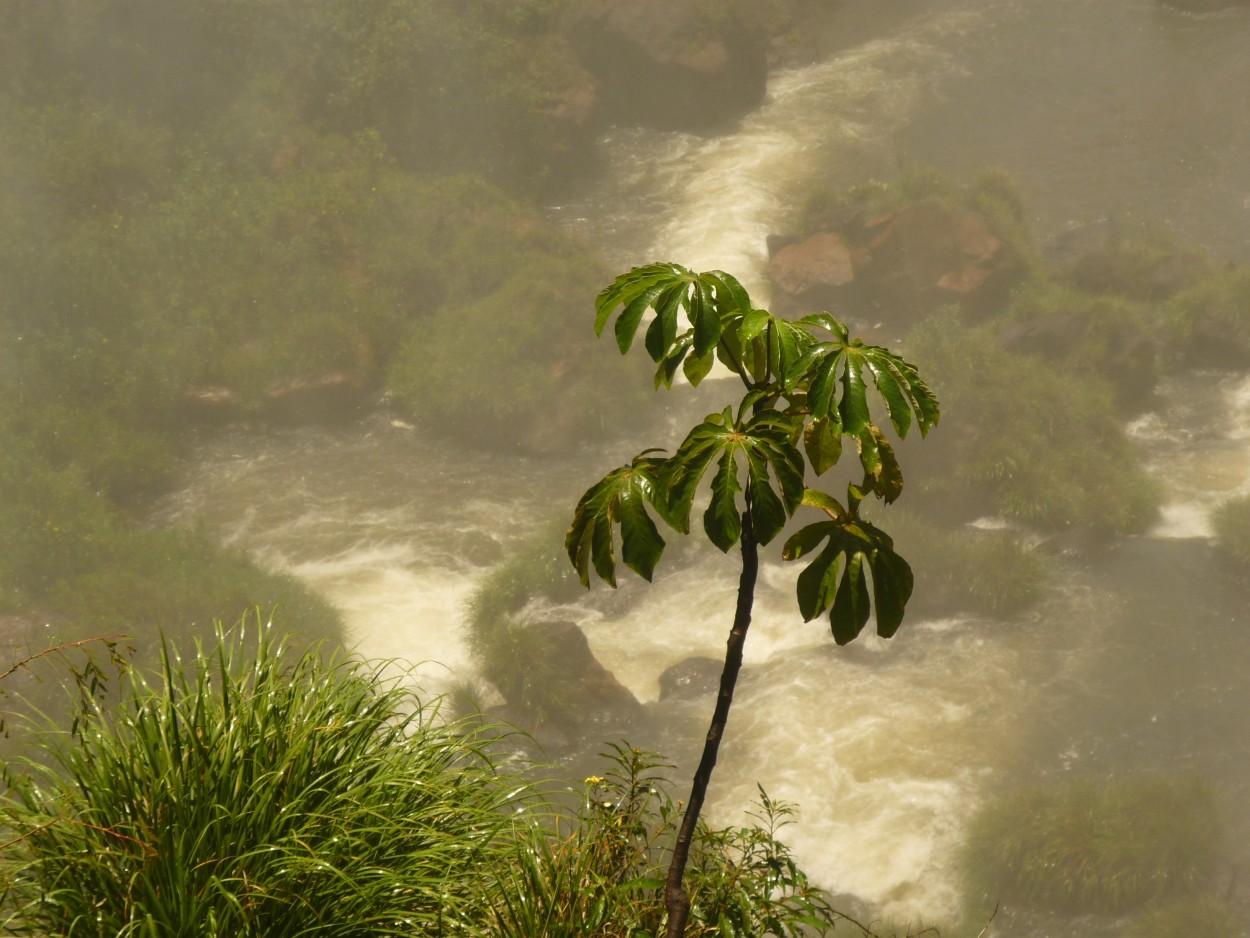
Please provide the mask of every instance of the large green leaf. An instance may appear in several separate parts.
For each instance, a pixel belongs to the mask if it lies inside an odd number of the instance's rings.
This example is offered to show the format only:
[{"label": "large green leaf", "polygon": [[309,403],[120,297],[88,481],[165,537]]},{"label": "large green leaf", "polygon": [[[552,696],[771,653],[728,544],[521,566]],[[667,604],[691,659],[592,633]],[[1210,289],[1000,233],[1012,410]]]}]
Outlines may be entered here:
[{"label": "large green leaf", "polygon": [[589,586],[590,567],[609,585],[616,587],[616,529],[619,525],[623,560],[628,567],[650,582],[665,544],[648,512],[648,504],[662,519],[669,520],[658,479],[666,460],[643,453],[628,464],[612,471],[583,495],[578,504],[565,540],[566,551],[583,585]]},{"label": "large green leaf", "polygon": [[[847,513],[829,496],[818,493],[819,500],[809,493],[804,502],[823,506],[831,518],[804,527],[789,538],[782,549],[785,560],[796,560],[824,546],[798,577],[797,593],[800,610],[807,621],[828,610],[833,635],[837,644],[847,644],[859,635],[875,606],[878,635],[889,638],[899,629],[913,586],[913,574],[907,562],[894,551],[892,539],[883,531],[868,522]],[[868,591],[866,572],[871,574],[873,592]]]},{"label": "large green leaf", "polygon": [[834,408],[835,379],[841,383],[842,393],[837,405],[846,432],[856,436],[871,420],[866,391],[865,372],[869,376],[885,404],[890,421],[900,438],[905,438],[914,422],[923,436],[939,421],[940,411],[936,396],[920,378],[914,366],[887,349],[850,339],[846,326],[825,312],[800,319],[797,325],[824,330],[833,335],[833,340],[811,344],[784,372],[783,378],[788,389],[808,383],[808,402],[814,419],[821,419]]},{"label": "large green leaf", "polygon": [[[735,278],[721,271],[713,271],[697,274],[682,266],[669,263],[655,263],[633,269],[619,277],[599,294],[596,301],[596,333],[600,335],[614,314],[618,314],[614,328],[617,343],[623,354],[629,350],[647,312],[654,312],[654,317],[646,328],[644,344],[653,361],[662,365],[667,384],[690,348],[699,362],[694,371],[703,367],[717,347],[723,332],[729,325],[738,323],[752,309],[748,293]],[[674,348],[689,336],[685,352]],[[688,329],[682,330],[680,313],[685,313]]]},{"label": "large green leaf", "polygon": [[737,543],[741,533],[740,516],[746,505],[738,500],[744,490],[738,475],[744,464],[747,472],[746,492],[753,508],[754,534],[761,545],[771,541],[800,504],[803,496],[803,457],[792,440],[798,430],[792,417],[768,409],[737,422],[728,407],[723,413],[710,415],[689,433],[677,451],[666,463],[660,481],[673,526],[684,532],[689,532],[689,519],[698,486],[713,461],[717,461],[717,471],[712,483],[712,499],[704,515],[704,528],[710,540],[723,551]]}]

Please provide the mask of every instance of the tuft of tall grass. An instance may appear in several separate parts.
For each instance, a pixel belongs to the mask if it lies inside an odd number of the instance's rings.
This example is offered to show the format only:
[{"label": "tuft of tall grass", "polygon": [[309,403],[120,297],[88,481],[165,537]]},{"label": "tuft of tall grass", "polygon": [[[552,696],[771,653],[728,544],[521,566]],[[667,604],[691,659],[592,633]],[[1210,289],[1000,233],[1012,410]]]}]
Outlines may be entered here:
[{"label": "tuft of tall grass", "polygon": [[985,806],[972,823],[967,838],[964,865],[969,897],[991,909],[999,898],[1066,911],[1122,913],[1162,900],[1192,895],[1209,882],[1219,822],[1210,785],[1197,778],[1153,777],[1125,780],[1076,779],[1008,794]]},{"label": "tuft of tall grass", "polygon": [[163,645],[161,673],[150,678],[131,670],[116,709],[90,709],[73,735],[46,729],[40,737],[41,757],[5,766],[11,785],[3,800],[6,927],[15,933],[83,936],[226,935],[246,936],[455,934],[476,914],[503,820],[504,787],[494,784],[492,766],[473,741],[436,722],[432,710],[375,665],[336,655],[289,651],[256,616],[183,660],[173,645]]}]

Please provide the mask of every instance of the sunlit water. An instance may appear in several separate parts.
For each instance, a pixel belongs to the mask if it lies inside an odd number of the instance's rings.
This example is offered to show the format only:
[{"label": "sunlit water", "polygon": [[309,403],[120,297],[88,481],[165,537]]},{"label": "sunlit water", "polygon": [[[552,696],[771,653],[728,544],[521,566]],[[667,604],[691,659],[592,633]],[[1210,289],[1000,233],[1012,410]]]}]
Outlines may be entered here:
[{"label": "sunlit water", "polygon": [[[1152,537],[1116,548],[1091,571],[1067,570],[1054,595],[1021,621],[991,622],[965,617],[908,623],[897,638],[836,649],[819,623],[803,624],[791,599],[793,572],[767,560],[742,683],[714,786],[714,818],[736,821],[759,783],[802,810],[788,838],[819,884],[873,902],[884,915],[943,917],[957,910],[953,857],[965,822],[986,790],[1004,777],[1079,769],[1130,772],[1182,763],[1215,772],[1230,791],[1245,793],[1248,696],[1237,677],[1250,652],[1242,640],[1241,585],[1216,572],[1204,546],[1211,507],[1250,488],[1250,383],[1242,376],[1196,375],[1167,386],[1159,409],[1129,426],[1169,491],[1167,508]],[[763,298],[766,234],[785,229],[803,187],[830,175],[847,186],[918,161],[960,170],[998,164],[1020,179],[1041,236],[1108,212],[1157,223],[1224,256],[1246,259],[1250,230],[1249,13],[1188,16],[1147,0],[1005,0],[979,3],[893,4],[889,27],[874,33],[859,11],[854,39],[824,63],[777,74],[763,106],[720,137],[616,129],[605,138],[611,172],[593,190],[552,209],[552,216],[600,244],[618,266],[660,258],[734,271]],[[596,453],[593,460],[531,462],[466,452],[380,419],[338,435],[305,430],[265,439],[238,433],[205,445],[183,491],[162,507],[163,519],[200,520],[276,567],[295,572],[344,610],[351,638],[365,654],[423,662],[422,679],[436,688],[472,671],[459,626],[464,601],[479,578],[528,532],[571,508],[581,488],[623,454]],[[550,611],[580,621],[600,659],[643,700],[655,700],[662,669],[691,655],[722,655],[736,584],[733,560],[706,549],[647,588],[635,583],[623,614],[584,604]],[[691,705],[676,751],[695,747],[707,714]]]}]

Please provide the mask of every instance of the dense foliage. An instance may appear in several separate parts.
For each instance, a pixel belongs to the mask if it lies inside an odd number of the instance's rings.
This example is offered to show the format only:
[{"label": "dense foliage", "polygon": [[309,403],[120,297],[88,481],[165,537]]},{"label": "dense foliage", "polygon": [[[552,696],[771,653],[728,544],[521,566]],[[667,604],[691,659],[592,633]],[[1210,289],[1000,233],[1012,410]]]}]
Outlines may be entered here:
[{"label": "dense foliage", "polygon": [[[444,934],[546,938],[656,935],[665,917],[659,873],[678,818],[659,759],[629,746],[612,746],[602,774],[589,777],[575,802],[535,786],[488,756],[488,737],[445,722],[384,664],[292,650],[251,619],[183,660],[176,645],[166,644],[160,676],[123,675],[120,706],[106,710],[93,691],[109,670],[98,663],[81,671],[78,701],[85,709],[70,734],[51,724],[33,727],[33,757],[4,764],[9,790],[0,803],[0,912],[10,933],[80,935],[389,935]],[[691,934],[792,936],[827,933],[840,918],[777,837],[793,809],[761,793],[754,822],[723,830],[698,829],[690,878],[695,907]]]}]

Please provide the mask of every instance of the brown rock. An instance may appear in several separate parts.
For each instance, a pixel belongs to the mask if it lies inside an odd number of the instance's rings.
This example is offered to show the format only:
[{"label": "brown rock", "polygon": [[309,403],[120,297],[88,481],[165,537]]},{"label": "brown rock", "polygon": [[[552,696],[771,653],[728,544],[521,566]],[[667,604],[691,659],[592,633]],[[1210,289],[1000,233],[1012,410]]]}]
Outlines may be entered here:
[{"label": "brown rock", "polygon": [[821,232],[799,242],[783,246],[770,261],[768,267],[769,278],[779,289],[792,296],[801,296],[817,286],[835,287],[850,283],[854,277],[851,253],[840,235],[829,232]]},{"label": "brown rock", "polygon": [[861,264],[870,267],[875,275],[885,275],[905,281],[907,286],[918,291],[938,289],[957,294],[967,294],[979,288],[994,271],[994,262],[1002,248],[1002,241],[993,234],[977,214],[969,212],[955,214],[937,206],[919,204],[869,221],[865,227],[870,235]]}]

